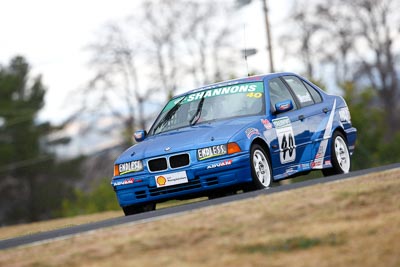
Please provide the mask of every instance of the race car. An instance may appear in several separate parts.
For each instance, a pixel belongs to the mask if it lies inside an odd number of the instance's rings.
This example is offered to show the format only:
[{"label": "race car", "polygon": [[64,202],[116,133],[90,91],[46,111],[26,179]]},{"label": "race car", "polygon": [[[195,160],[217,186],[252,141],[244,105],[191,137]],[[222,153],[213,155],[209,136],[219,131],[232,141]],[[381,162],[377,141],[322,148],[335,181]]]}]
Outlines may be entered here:
[{"label": "race car", "polygon": [[275,73],[232,80],[205,86],[174,97],[165,105],[148,132],[144,130],[135,131],[134,137],[137,143],[129,148],[118,157],[114,165],[114,175],[111,183],[116,193],[117,199],[125,214],[129,215],[154,209],[157,203],[173,199],[184,199],[202,196],[214,197],[237,191],[270,188],[272,181],[277,181],[315,170],[322,170],[324,175],[349,173],[351,165],[351,157],[355,148],[357,130],[352,126],[350,113],[347,104],[342,97],[327,94],[314,84],[302,77],[293,73]]}]

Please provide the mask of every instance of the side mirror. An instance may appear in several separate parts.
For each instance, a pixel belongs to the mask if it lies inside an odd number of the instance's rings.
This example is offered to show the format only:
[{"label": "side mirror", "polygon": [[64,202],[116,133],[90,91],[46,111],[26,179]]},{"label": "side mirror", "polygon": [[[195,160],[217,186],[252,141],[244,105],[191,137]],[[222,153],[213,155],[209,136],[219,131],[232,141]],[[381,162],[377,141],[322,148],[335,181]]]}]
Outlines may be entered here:
[{"label": "side mirror", "polygon": [[291,100],[284,100],[286,101],[282,101],[275,104],[275,109],[276,113],[281,113],[292,110],[293,108],[293,104]]},{"label": "side mirror", "polygon": [[134,134],[134,138],[136,142],[141,142],[146,138],[147,132],[144,130],[137,130]]}]

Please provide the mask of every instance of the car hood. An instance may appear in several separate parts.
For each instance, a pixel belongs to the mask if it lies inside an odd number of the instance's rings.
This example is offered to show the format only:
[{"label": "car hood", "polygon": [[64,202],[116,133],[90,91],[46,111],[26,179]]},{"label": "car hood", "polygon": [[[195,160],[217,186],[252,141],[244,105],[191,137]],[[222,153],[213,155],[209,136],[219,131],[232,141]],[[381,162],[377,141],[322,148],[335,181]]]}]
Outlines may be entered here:
[{"label": "car hood", "polygon": [[252,122],[256,121],[255,117],[247,117],[245,118],[238,118],[230,120],[199,124],[194,126],[182,128],[153,136],[147,137],[144,141],[133,146],[128,149],[117,159],[116,163],[120,163],[128,161],[137,160],[168,154],[172,154],[208,146],[226,143],[230,140],[237,134],[244,133],[244,131]]}]

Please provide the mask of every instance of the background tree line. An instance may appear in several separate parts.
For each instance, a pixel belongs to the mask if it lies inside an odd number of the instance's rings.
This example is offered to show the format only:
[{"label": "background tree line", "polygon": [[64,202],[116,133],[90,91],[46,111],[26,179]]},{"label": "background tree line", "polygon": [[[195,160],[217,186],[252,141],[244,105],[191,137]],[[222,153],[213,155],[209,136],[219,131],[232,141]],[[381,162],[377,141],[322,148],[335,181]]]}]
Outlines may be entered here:
[{"label": "background tree line", "polygon": [[5,66],[0,65],[0,204],[0,225],[14,223],[47,219],[59,215],[59,209],[64,199],[72,196],[74,178],[78,176],[74,163],[79,162],[79,158],[68,161],[58,162],[53,154],[49,152],[45,137],[54,129],[47,123],[37,123],[36,118],[37,114],[43,106],[46,89],[40,76],[30,77],[30,67],[27,61],[21,56],[16,56]]},{"label": "background tree line", "polygon": [[[31,77],[29,63],[23,57],[15,56],[8,64],[0,66],[0,224],[30,221],[117,208],[115,197],[110,185],[111,169],[115,154],[105,152],[100,156],[84,157],[68,160],[57,159],[53,147],[61,143],[49,142],[49,135],[83,116],[90,119],[83,132],[96,131],[106,139],[112,138],[110,129],[119,129],[121,144],[116,150],[120,151],[130,145],[133,131],[138,128],[147,128],[160,106],[180,88],[200,85],[236,77],[240,57],[242,29],[229,18],[241,11],[235,2],[218,4],[210,1],[170,0],[146,1],[127,18],[110,24],[102,28],[97,40],[88,45],[88,51],[93,55],[90,64],[93,70],[93,76],[84,87],[79,89],[74,97],[83,104],[64,125],[56,127],[36,120],[38,113],[43,106],[46,89],[40,77]],[[400,37],[400,24],[399,3],[391,0],[320,1],[316,0],[300,0],[294,2],[289,16],[284,22],[284,32],[274,40],[273,44],[285,50],[285,61],[296,62],[299,67],[287,66],[278,71],[297,71],[324,88],[335,88],[335,92],[340,91],[350,107],[353,122],[359,134],[353,161],[353,170],[400,161],[400,88],[399,83]],[[105,128],[101,128],[104,118],[110,118],[113,123]],[[260,73],[255,68],[252,73]]]},{"label": "background tree line", "polygon": [[312,80],[319,80],[326,83],[322,75],[324,71],[331,73],[334,83],[346,99],[350,109],[354,125],[358,128],[358,137],[355,155],[353,159],[353,169],[366,168],[400,160],[400,107],[399,103],[400,97],[399,75],[400,59],[400,15],[395,11],[400,9],[400,2],[391,0],[358,0],[354,1],[336,0],[332,1],[302,0],[295,3],[289,19],[294,28],[289,32],[280,37],[290,56],[298,55],[305,67],[304,74]]}]

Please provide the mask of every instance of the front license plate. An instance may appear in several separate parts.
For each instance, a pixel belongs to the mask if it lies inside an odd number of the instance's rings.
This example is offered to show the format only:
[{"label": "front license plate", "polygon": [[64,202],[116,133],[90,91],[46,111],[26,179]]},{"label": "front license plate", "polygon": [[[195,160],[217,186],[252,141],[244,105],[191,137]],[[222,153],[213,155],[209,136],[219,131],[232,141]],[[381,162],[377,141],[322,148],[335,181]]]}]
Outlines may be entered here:
[{"label": "front license plate", "polygon": [[156,176],[155,177],[156,184],[159,189],[159,187],[163,187],[170,186],[180,184],[187,183],[188,181],[187,175],[185,171],[181,171],[183,172],[179,172],[167,174]]}]

